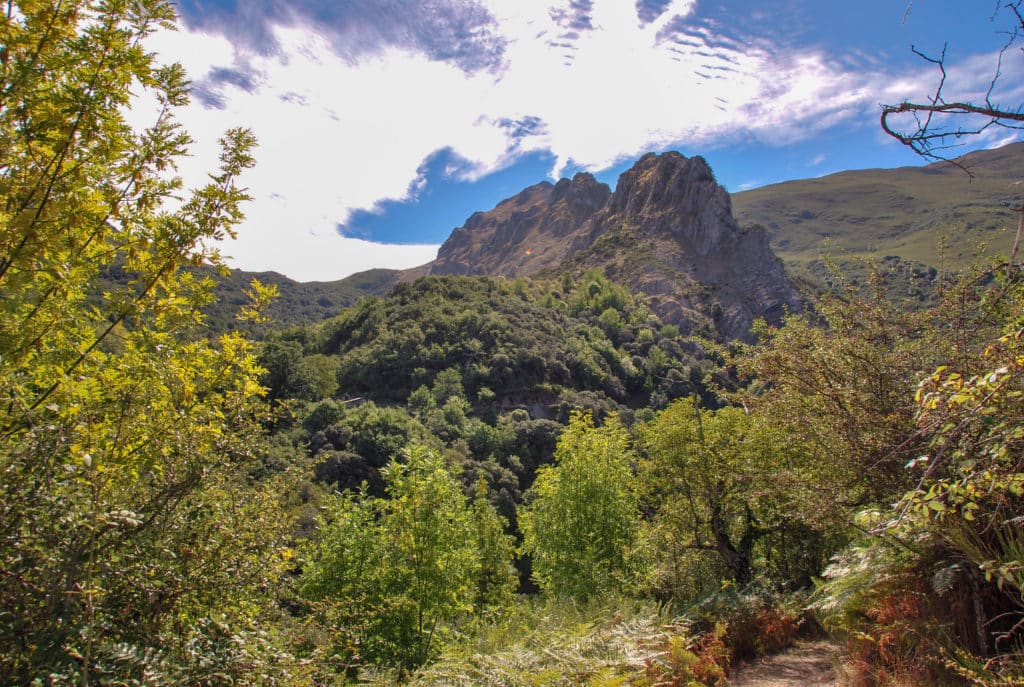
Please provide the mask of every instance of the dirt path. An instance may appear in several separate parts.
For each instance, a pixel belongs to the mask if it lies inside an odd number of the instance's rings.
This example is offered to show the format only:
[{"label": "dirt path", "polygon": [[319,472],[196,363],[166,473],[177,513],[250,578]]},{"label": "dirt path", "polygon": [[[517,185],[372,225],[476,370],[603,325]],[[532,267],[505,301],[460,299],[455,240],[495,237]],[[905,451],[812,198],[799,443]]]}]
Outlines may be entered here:
[{"label": "dirt path", "polygon": [[741,666],[729,679],[729,687],[838,687],[839,683],[836,679],[833,660],[839,651],[838,645],[825,641],[798,643],[787,651]]}]

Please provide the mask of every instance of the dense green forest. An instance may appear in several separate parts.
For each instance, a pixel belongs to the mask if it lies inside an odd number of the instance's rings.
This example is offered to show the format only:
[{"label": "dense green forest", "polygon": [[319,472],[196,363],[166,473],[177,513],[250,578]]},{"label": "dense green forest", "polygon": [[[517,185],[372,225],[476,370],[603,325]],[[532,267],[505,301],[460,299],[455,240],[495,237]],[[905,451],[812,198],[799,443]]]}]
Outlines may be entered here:
[{"label": "dense green forest", "polygon": [[[160,65],[137,41],[175,16],[164,0],[12,3],[0,52],[0,432],[0,683],[16,685],[342,685],[351,683],[481,685],[724,685],[737,662],[784,648],[799,637],[828,634],[843,645],[851,685],[1024,685],[1024,274],[1004,261],[935,281],[927,298],[887,290],[885,264],[850,284],[837,274],[807,309],[774,327],[758,324],[755,343],[696,340],[658,319],[637,295],[595,270],[547,278],[425,277],[303,323],[268,321],[274,286],[250,283],[229,327],[216,296],[214,239],[228,237],[242,217],[256,140],[243,128],[224,133],[220,168],[206,186],[187,191],[165,173],[190,144],[173,113],[188,101],[188,81],[179,65]],[[151,91],[161,108],[149,129],[137,132],[124,121],[133,88]]]}]

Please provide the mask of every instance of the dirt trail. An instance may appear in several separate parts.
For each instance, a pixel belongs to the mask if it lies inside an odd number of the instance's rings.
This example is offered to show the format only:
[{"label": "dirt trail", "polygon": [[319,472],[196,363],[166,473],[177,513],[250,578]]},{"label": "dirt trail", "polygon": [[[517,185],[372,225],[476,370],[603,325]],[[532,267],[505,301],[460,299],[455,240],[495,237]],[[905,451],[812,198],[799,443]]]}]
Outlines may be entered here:
[{"label": "dirt trail", "polygon": [[741,665],[728,680],[731,687],[839,687],[834,668],[834,658],[840,650],[838,646],[825,640],[813,642],[800,642],[786,651],[776,655],[763,658],[749,664]]}]

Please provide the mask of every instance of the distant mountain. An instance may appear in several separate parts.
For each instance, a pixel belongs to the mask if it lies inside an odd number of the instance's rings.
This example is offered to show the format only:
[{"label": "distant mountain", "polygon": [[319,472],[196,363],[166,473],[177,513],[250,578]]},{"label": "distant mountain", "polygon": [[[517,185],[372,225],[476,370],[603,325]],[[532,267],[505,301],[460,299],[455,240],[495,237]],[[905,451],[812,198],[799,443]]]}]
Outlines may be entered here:
[{"label": "distant mountain", "polygon": [[601,268],[612,279],[650,296],[652,309],[665,321],[678,325],[683,332],[730,338],[745,338],[755,317],[777,320],[787,310],[799,310],[800,302],[779,261],[769,247],[767,234],[759,227],[742,228],[733,217],[728,193],[718,184],[703,157],[688,158],[674,152],[646,155],[620,177],[614,192],[588,174],[578,174],[571,180],[537,184],[502,202],[490,211],[474,213],[441,247],[435,262],[403,274],[404,280],[426,273],[438,275],[457,274],[524,276]]},{"label": "distant mountain", "polygon": [[820,178],[786,182],[732,194],[735,216],[742,224],[758,223],[768,230],[773,250],[790,266],[809,265],[825,252],[842,263],[853,259],[898,256],[906,260],[952,269],[968,266],[983,244],[985,254],[1010,252],[1024,190],[1024,143],[1015,143],[1001,148],[971,153],[958,160],[974,177],[946,161],[923,166],[841,172]]},{"label": "distant mountain", "polygon": [[226,331],[235,328],[234,318],[240,306],[249,301],[244,292],[254,278],[265,284],[275,284],[280,294],[269,306],[270,322],[252,333],[258,335],[266,328],[277,329],[320,321],[336,315],[342,310],[353,305],[364,296],[385,294],[391,290],[398,274],[397,270],[377,269],[361,272],[334,282],[298,282],[275,272],[258,273],[233,270],[225,277],[216,276],[212,269],[202,268],[217,280],[216,301],[205,309],[211,331]]},{"label": "distant mountain", "polygon": [[409,271],[372,270],[334,282],[299,283],[275,273],[234,273],[218,287],[218,303],[210,308],[211,324],[219,329],[230,328],[232,313],[244,299],[243,290],[253,276],[277,284],[282,295],[270,309],[274,327],[323,320],[365,296],[386,293],[397,283],[425,275],[548,276],[600,267],[611,278],[651,297],[651,307],[663,320],[679,325],[682,331],[729,338],[745,336],[754,317],[776,319],[786,310],[800,309],[799,300],[778,259],[797,271],[815,264],[823,252],[845,268],[856,269],[855,260],[868,257],[917,284],[922,300],[935,273],[928,266],[962,269],[982,250],[988,253],[1008,253],[1024,192],[1024,142],[997,149],[972,153],[959,160],[974,176],[946,162],[917,167],[847,171],[820,178],[787,182],[730,195],[718,184],[704,159],[672,153],[645,155],[619,179],[614,192],[589,174],[533,185],[486,212],[476,212],[441,245],[437,260]]}]

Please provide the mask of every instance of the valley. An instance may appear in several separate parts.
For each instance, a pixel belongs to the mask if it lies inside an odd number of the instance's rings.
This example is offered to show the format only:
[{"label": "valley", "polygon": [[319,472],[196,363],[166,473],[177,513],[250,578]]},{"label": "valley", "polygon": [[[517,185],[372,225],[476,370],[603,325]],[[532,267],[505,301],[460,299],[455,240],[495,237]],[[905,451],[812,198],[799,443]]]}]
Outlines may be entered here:
[{"label": "valley", "polygon": [[[392,221],[413,200],[445,207],[454,188],[494,189],[526,168],[595,169],[665,141],[739,141],[737,149],[805,159],[810,137],[783,151],[763,144],[764,133],[827,137],[789,119],[808,87],[856,79],[856,99],[894,78],[859,49],[825,61],[818,44],[796,52],[798,15],[785,14],[786,43],[731,38],[706,3],[589,3],[526,8],[528,22],[476,3],[257,3],[241,6],[150,0],[7,2],[0,67],[0,684],[58,687],[347,687],[355,684],[634,687],[820,684],[983,687],[1024,685],[1024,268],[1010,251],[1019,217],[1023,143],[973,152],[951,164],[851,171],[729,194],[705,158],[667,150],[639,154],[610,186],[589,173],[533,183],[469,213],[428,263],[311,283],[229,269],[221,249],[231,240],[315,272],[351,257],[323,246],[390,251],[385,244],[342,235],[343,220]],[[606,61],[597,80],[566,79],[516,94],[512,62],[526,48],[550,58],[542,71],[594,69],[587,37],[610,30],[666,70],[696,56],[693,89],[664,122],[618,141],[611,135],[678,94],[645,69],[632,69],[617,89],[651,78],[660,95],[641,106],[609,93]],[[884,131],[926,156],[988,128],[1014,129],[1024,116],[992,105],[1007,49],[1024,34],[1019,2],[999,1],[995,13],[1011,21],[982,105],[944,101],[946,52],[925,62],[943,75],[929,101],[883,106]],[[516,98],[539,107],[562,90],[600,102],[582,117],[536,116]],[[563,148],[566,120],[578,146],[605,111],[603,151]],[[190,47],[191,82],[171,49],[183,37],[218,54]],[[811,117],[840,121],[862,111],[842,100]],[[493,111],[447,101],[443,94],[467,87]],[[194,174],[209,157],[206,126],[215,119],[219,136],[209,173]],[[380,88],[390,77],[382,64],[407,75],[400,88]],[[242,113],[255,118],[253,129],[221,123]]]}]

